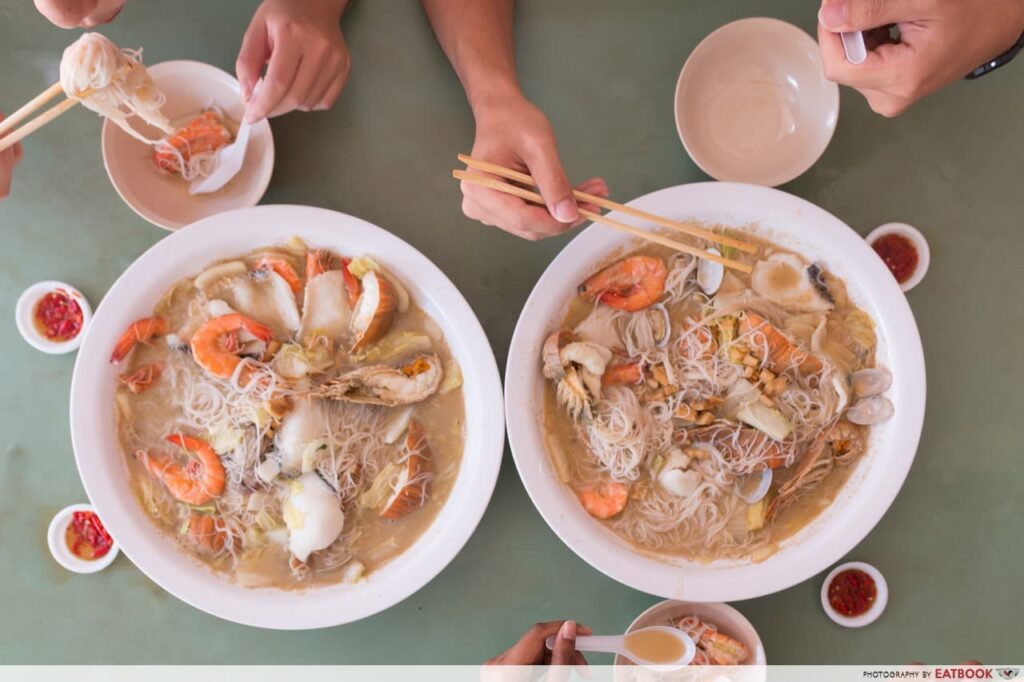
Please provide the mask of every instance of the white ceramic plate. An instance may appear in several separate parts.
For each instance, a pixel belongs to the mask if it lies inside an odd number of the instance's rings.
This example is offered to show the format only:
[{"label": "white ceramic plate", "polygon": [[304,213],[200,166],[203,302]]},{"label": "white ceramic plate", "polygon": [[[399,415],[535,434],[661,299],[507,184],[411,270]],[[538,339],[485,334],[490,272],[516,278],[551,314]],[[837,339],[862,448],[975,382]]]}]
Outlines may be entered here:
[{"label": "white ceramic plate", "polygon": [[838,85],[826,79],[817,42],[798,27],[776,19],[750,18],[729,23],[708,35],[690,54],[677,80],[674,109],[677,128],[685,149],[700,168],[714,179],[777,186],[798,177],[812,166],[827,148],[836,126],[839,108]]},{"label": "white ceramic plate", "polygon": [[[216,616],[247,625],[279,629],[308,629],[350,622],[377,613],[406,598],[432,579],[455,557],[477,525],[492,494],[500,465],[504,442],[501,387],[495,359],[480,324],[462,295],[440,270],[406,242],[367,222],[341,213],[300,206],[265,206],[226,213],[203,220],[160,241],[136,260],[113,285],[97,309],[77,358],[71,388],[71,431],[76,460],[86,492],[123,553],[160,586],[187,603]],[[130,490],[127,469],[117,443],[113,403],[117,368],[108,362],[111,348],[130,321],[152,314],[152,308],[169,286],[217,259],[240,254],[258,246],[283,242],[295,234],[310,244],[354,254],[372,255],[404,281],[416,302],[440,325],[465,378],[466,435],[464,455],[451,495],[430,527],[406,552],[371,574],[366,582],[293,591],[243,588],[205,568],[158,531]]]},{"label": "white ceramic plate", "polygon": [[[268,187],[274,164],[274,144],[269,124],[265,119],[254,125],[242,169],[223,189],[207,195],[189,195],[187,181],[158,172],[151,163],[152,148],[134,138],[106,119],[102,129],[102,150],[105,168],[118,194],[138,215],[153,224],[169,230],[175,230],[201,219],[226,211],[257,205]],[[245,111],[237,80],[219,68],[203,63],[183,60],[165,62],[147,67],[157,86],[167,96],[162,111],[176,125],[184,123],[212,104],[218,105],[229,119],[239,123]],[[164,134],[133,118],[134,127],[152,139]]]},{"label": "white ceramic plate", "polygon": [[[763,666],[767,664],[764,648],[756,630],[746,617],[735,608],[725,603],[695,603],[668,600],[653,605],[638,616],[625,632],[630,633],[642,628],[659,625],[665,625],[667,621],[673,621],[685,616],[693,615],[707,623],[716,625],[719,631],[743,643],[751,652],[751,659],[744,665]],[[629,660],[617,655],[615,659],[615,665],[632,666]],[[745,676],[741,679],[747,680],[752,678]]]},{"label": "white ceramic plate", "polygon": [[[894,381],[887,395],[895,406],[896,417],[873,430],[868,449],[833,504],[762,563],[716,561],[705,565],[641,553],[587,515],[570,490],[559,483],[550,466],[543,444],[541,411],[543,382],[539,361],[541,345],[547,334],[558,327],[578,285],[617,251],[627,251],[638,246],[629,236],[595,225],[576,237],[555,259],[535,286],[518,321],[509,353],[506,375],[506,411],[511,445],[518,471],[534,504],[552,528],[570,548],[598,570],[630,587],[663,597],[691,601],[732,601],[762,596],[799,583],[836,562],[875,526],[897,495],[912,463],[922,428],[925,403],[925,365],[918,331],[907,301],[881,260],[853,230],[820,208],[782,191],[731,183],[700,183],[664,189],[638,198],[629,205],[671,218],[704,221],[739,227],[758,225],[762,234],[823,264],[846,282],[852,299],[869,313],[878,325],[878,363],[891,369]],[[627,216],[612,213],[612,218],[641,225]]]}]

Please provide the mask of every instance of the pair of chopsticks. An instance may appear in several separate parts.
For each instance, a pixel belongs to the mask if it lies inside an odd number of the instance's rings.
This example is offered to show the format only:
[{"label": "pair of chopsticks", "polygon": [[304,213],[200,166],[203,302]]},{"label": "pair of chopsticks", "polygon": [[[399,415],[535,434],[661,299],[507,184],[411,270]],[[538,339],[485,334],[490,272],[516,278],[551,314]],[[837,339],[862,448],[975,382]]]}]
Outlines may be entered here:
[{"label": "pair of chopsticks", "polygon": [[69,98],[48,110],[19,128],[15,130],[16,126],[35,112],[43,107],[47,102],[64,93],[59,82],[52,85],[9,116],[0,122],[0,153],[10,147],[72,108],[78,103],[77,99]]},{"label": "pair of chopsticks", "polygon": [[[515,196],[532,203],[547,205],[540,194],[526,187],[537,187],[535,180],[529,175],[459,153],[458,160],[469,168],[488,173],[520,184],[514,185],[490,176],[467,172],[459,169],[453,170],[453,178]],[[713,232],[688,223],[676,221],[594,195],[574,190],[573,195],[579,201],[648,221],[660,226],[734,248],[747,253],[757,253],[756,245]],[[581,207],[579,211],[581,216],[593,222],[602,224],[651,242],[749,274],[753,269],[745,263],[711,253],[698,247],[674,240],[659,234],[643,230]]]}]

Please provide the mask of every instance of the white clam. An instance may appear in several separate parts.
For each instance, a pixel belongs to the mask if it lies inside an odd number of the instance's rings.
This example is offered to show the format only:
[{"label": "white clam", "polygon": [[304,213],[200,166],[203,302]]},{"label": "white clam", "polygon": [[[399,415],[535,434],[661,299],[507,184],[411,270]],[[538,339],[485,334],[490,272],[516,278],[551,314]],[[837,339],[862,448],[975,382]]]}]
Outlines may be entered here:
[{"label": "white clam", "polygon": [[771,469],[766,468],[755,472],[741,479],[737,486],[737,495],[745,502],[749,504],[755,504],[766,496],[770,488],[773,478],[773,473]]},{"label": "white clam", "polygon": [[885,392],[891,386],[892,380],[892,375],[888,370],[881,368],[869,368],[854,372],[851,378],[852,386],[854,392],[857,396],[864,397],[868,397],[878,395]]},{"label": "white clam", "polygon": [[283,516],[289,532],[288,546],[291,552],[299,561],[305,562],[312,552],[325,548],[335,541],[344,528],[344,517],[337,494],[316,473],[307,473],[290,482],[289,495],[283,506]]},{"label": "white clam", "polygon": [[860,400],[847,411],[845,416],[851,423],[862,425],[872,425],[884,422],[891,418],[894,414],[894,406],[888,399],[882,396],[871,396]]},{"label": "white clam", "polygon": [[[719,263],[703,258],[698,260],[696,280],[698,284],[704,293],[710,296],[715,294],[721,286],[724,278],[724,266]],[[710,246],[706,251],[717,256],[721,256],[720,250]]]},{"label": "white clam", "polygon": [[791,310],[802,312],[819,312],[831,310],[834,305],[822,278],[822,272],[818,266],[806,263],[797,255],[785,253],[775,253],[760,261],[755,265],[751,278],[751,286],[757,293],[775,303]]}]

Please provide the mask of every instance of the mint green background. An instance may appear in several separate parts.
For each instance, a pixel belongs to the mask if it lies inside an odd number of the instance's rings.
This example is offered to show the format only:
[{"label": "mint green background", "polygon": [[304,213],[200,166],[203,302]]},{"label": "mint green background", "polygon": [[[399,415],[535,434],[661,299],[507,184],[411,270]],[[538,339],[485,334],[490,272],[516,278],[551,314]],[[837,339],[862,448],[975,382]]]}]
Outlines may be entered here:
[{"label": "mint green background", "polygon": [[[993,663],[1020,660],[1022,469],[1022,366],[1024,241],[1020,227],[1024,141],[1024,62],[972,84],[957,84],[892,122],[872,114],[857,94],[843,89],[839,130],[816,167],[784,189],[827,208],[863,234],[879,223],[901,219],[921,227],[932,245],[931,272],[911,296],[929,364],[928,411],[920,452],[900,496],[873,533],[850,554],[884,570],[892,592],[888,610],[878,623],[861,631],[843,630],[826,619],[818,603],[821,576],[773,596],[736,604],[757,625],[772,663],[950,663],[973,657]],[[54,511],[84,498],[69,444],[67,398],[74,356],[45,357],[19,339],[12,318],[16,297],[32,281],[57,277],[79,286],[96,305],[121,270],[166,233],[141,221],[119,200],[103,172],[97,117],[78,109],[29,139],[12,198],[0,203],[0,384],[0,662],[477,663],[505,649],[533,621],[571,617],[604,632],[620,631],[656,598],[622,587],[584,564],[557,539],[530,504],[507,453],[495,496],[476,534],[443,574],[400,605],[354,625],[313,632],[266,632],[222,622],[167,596],[123,557],[99,576],[73,576],[48,556],[43,533]],[[265,202],[306,204],[345,211],[382,226],[412,243],[448,273],[481,318],[502,366],[520,306],[544,268],[570,237],[530,244],[462,217],[457,184],[448,178],[457,152],[470,149],[474,128],[459,85],[412,0],[362,0],[343,21],[353,60],[352,79],[337,107],[326,113],[288,115],[273,122],[278,162]],[[768,14],[814,30],[815,1],[523,0],[517,11],[517,47],[524,89],[551,117],[570,177],[605,176],[616,198],[625,199],[666,186],[706,179],[681,149],[672,119],[672,94],[679,69],[690,50],[714,27],[744,16]],[[105,34],[124,46],[144,45],[147,63],[188,57],[230,70],[255,2],[217,0],[133,1]],[[55,80],[60,52],[77,34],[53,28],[24,0],[0,0],[0,106],[9,112]]]}]

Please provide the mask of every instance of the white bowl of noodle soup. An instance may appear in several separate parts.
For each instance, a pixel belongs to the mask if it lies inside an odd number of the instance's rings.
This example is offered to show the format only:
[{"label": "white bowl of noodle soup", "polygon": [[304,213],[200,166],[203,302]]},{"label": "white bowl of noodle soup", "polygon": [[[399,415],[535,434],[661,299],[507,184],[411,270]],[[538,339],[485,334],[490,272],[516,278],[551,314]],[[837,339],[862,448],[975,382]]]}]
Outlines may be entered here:
[{"label": "white bowl of noodle soup", "polygon": [[[152,224],[167,230],[175,230],[199,220],[225,211],[255,206],[265,193],[271,179],[275,156],[273,139],[269,122],[264,120],[254,124],[242,169],[221,189],[211,194],[189,195],[189,182],[157,170],[152,161],[152,148],[131,136],[106,118],[103,123],[101,144],[105,169],[117,193],[134,212]],[[215,66],[193,61],[177,60],[155,64],[147,68],[155,83],[167,99],[161,109],[174,126],[182,126],[206,108],[215,106],[222,110],[228,128],[235,134],[244,113],[244,106],[237,79]],[[129,123],[152,139],[161,138],[162,132],[132,117]]]},{"label": "white bowl of noodle soup", "polygon": [[[77,463],[85,490],[122,550],[147,576],[176,597],[210,614],[242,624],[273,629],[308,629],[343,624],[375,614],[405,599],[432,579],[454,558],[475,529],[493,492],[503,451],[504,429],[500,381],[494,357],[480,324],[461,294],[440,270],[410,245],[380,228],[356,218],[323,209],[294,206],[265,206],[226,213],[203,220],[160,241],[136,260],[113,285],[98,308],[78,356],[72,382],[70,408],[72,438]],[[304,590],[243,587],[200,563],[153,525],[130,487],[129,472],[118,446],[114,409],[118,367],[109,363],[110,350],[130,321],[148,316],[166,288],[215,260],[244,253],[257,245],[281,243],[293,235],[319,247],[372,255],[403,279],[416,303],[439,324],[451,351],[463,370],[465,407],[465,452],[449,496],[433,522],[404,553],[370,573],[366,581],[310,587]]]},{"label": "white bowl of noodle soup", "polygon": [[[717,559],[706,564],[638,549],[589,516],[570,489],[557,479],[546,453],[543,413],[544,385],[540,360],[541,347],[548,334],[559,327],[578,285],[602,266],[642,245],[637,240],[600,226],[591,226],[564,248],[537,283],[520,316],[511,345],[506,372],[506,408],[509,438],[518,471],[531,498],[546,521],[568,546],[598,570],[630,587],[666,598],[690,601],[730,601],[759,597],[795,585],[835,563],[871,531],[894,500],[910,468],[920,438],[925,408],[925,368],[922,348],[913,315],[897,284],[870,248],[853,230],[824,210],[782,191],[734,183],[699,183],[663,189],[634,200],[631,205],[667,217],[749,230],[818,263],[845,282],[851,301],[873,318],[877,334],[876,363],[892,371],[892,385],[887,395],[895,407],[895,418],[872,427],[866,453],[858,460],[832,503],[799,531],[782,541],[775,552],[761,561]],[[619,220],[649,227],[627,216],[612,215]]]}]

